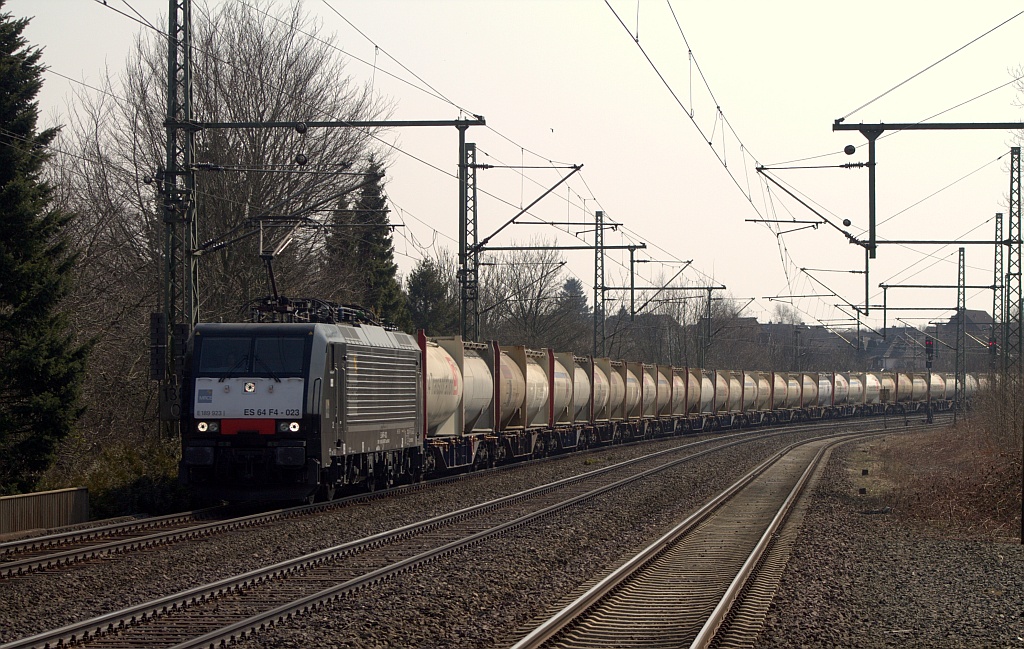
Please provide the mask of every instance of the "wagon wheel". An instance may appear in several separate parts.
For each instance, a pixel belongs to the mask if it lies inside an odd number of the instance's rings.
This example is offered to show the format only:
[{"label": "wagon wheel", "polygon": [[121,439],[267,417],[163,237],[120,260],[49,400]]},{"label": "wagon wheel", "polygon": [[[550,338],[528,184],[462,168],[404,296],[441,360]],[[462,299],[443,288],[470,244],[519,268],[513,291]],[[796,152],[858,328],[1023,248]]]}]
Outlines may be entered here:
[{"label": "wagon wheel", "polygon": [[538,435],[533,451],[533,457],[538,459],[547,456],[547,442],[546,438],[542,435]]},{"label": "wagon wheel", "polygon": [[489,447],[486,443],[483,443],[478,446],[474,460],[472,470],[482,470],[494,467],[494,459]]}]

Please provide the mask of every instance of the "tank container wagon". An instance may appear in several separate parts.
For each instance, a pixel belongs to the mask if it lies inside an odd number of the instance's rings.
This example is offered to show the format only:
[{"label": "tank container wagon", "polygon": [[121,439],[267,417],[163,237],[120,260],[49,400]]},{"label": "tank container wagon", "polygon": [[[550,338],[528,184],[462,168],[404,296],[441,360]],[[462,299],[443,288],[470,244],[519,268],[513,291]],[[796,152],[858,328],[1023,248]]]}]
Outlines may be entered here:
[{"label": "tank container wagon", "polygon": [[[931,373],[930,394],[927,375],[884,372],[774,372],[677,367],[507,345],[463,341],[460,337],[417,337],[339,316],[332,322],[275,322],[197,325],[189,342],[186,363],[180,480],[203,497],[227,500],[295,500],[332,497],[338,488],[378,489],[395,483],[607,444],[681,433],[782,424],[799,421],[922,411],[929,398],[937,411],[953,404],[953,376]],[[964,389],[968,398],[980,388],[978,378],[970,374]]]}]

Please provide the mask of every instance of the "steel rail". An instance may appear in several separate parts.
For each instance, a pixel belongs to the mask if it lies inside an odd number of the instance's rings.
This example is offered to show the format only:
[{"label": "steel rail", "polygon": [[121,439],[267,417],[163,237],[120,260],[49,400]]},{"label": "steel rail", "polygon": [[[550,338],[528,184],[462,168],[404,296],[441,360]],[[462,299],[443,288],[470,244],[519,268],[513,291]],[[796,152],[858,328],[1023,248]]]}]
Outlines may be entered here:
[{"label": "steel rail", "polygon": [[[593,607],[647,567],[657,558],[695,531],[727,502],[733,499],[747,486],[799,446],[827,439],[822,437],[792,444],[761,463],[680,523],[549,618],[513,645],[511,649],[538,649],[577,621]],[[707,647],[744,587],[792,506],[818,465],[827,448],[861,438],[875,435],[918,430],[924,426],[907,426],[849,433],[830,442],[815,455],[764,532],[700,632],[692,647]]]},{"label": "steel rail", "polygon": [[[532,520],[584,501],[652,474],[704,456],[722,449],[761,439],[765,436],[751,431],[681,445],[536,487],[398,528],[291,559],[131,607],[4,644],[0,649],[27,649],[31,647],[59,647],[82,643],[147,621],[160,615],[245,589],[366,548],[378,546],[509,504],[516,503],[556,489],[584,481],[649,460],[723,440],[731,440],[668,462],[660,466],[609,484],[544,509],[377,570],[302,600],[235,624],[219,633],[221,638],[237,637],[240,628],[253,630],[281,617],[283,609],[289,611],[285,616],[310,608],[313,600],[327,601],[359,587],[525,524]],[[785,429],[775,434],[786,434]]]},{"label": "steel rail", "polygon": [[[220,533],[318,513],[375,498],[390,497],[411,491],[465,479],[474,474],[460,474],[418,483],[398,486],[382,491],[354,495],[328,502],[300,505],[182,527],[181,523],[200,520],[198,516],[211,515],[229,508],[215,507],[188,512],[100,526],[0,544],[0,580],[24,575],[41,570],[58,568],[105,556],[156,547],[160,545],[207,537]],[[128,537],[39,555],[37,550],[102,540],[108,537]],[[509,470],[518,465],[514,463],[486,470],[491,471]],[[786,430],[797,430],[814,422],[803,422],[789,426]],[[173,528],[148,534],[141,532],[159,528]],[[584,452],[601,452],[606,446],[599,446]],[[552,455],[540,461],[556,460],[563,455]],[[653,440],[645,439],[630,444],[646,443]],[[17,559],[18,554],[31,556]],[[472,472],[479,476],[482,471]]]}]

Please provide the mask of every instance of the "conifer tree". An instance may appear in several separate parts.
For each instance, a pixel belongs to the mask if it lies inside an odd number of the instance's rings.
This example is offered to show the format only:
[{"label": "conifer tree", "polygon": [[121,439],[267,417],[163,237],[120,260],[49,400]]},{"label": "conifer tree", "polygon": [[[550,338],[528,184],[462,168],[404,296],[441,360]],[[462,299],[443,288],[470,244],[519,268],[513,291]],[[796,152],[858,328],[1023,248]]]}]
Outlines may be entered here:
[{"label": "conifer tree", "polygon": [[458,334],[460,326],[460,304],[456,286],[452,278],[446,277],[443,261],[436,261],[430,258],[422,258],[409,273],[407,281],[409,308],[413,328],[417,330],[423,329],[429,336],[449,335]]},{"label": "conifer tree", "polygon": [[387,199],[384,189],[384,168],[372,157],[364,175],[364,182],[345,208],[336,213],[332,229],[327,239],[328,261],[332,274],[347,279],[357,302],[375,313],[383,320],[409,331],[412,325],[407,308],[406,297],[397,278],[397,265],[394,261],[394,247],[388,218]]},{"label": "conifer tree", "polygon": [[54,128],[36,132],[38,109],[36,98],[42,84],[41,49],[29,46],[23,35],[28,19],[14,19],[9,12],[0,13],[0,458],[0,494],[30,491],[49,464],[57,445],[70,434],[82,410],[79,398],[88,349],[74,341],[68,317],[58,309],[62,299],[68,292],[75,259],[69,252],[65,231],[71,216],[51,207],[52,188],[40,178],[48,147],[58,131]]}]

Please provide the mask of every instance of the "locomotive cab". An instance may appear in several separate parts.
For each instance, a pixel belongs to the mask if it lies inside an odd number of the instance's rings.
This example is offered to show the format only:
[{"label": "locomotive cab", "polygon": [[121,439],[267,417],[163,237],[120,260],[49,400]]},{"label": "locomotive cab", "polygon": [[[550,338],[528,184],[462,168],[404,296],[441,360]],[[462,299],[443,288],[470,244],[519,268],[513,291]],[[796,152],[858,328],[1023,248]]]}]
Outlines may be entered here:
[{"label": "locomotive cab", "polygon": [[319,484],[319,420],[307,409],[311,354],[314,336],[314,326],[236,325],[203,324],[196,328],[190,347],[190,374],[186,384],[185,415],[182,422],[182,458],[179,469],[180,480],[210,497],[232,500],[249,499],[255,491],[271,499],[305,499]]}]

